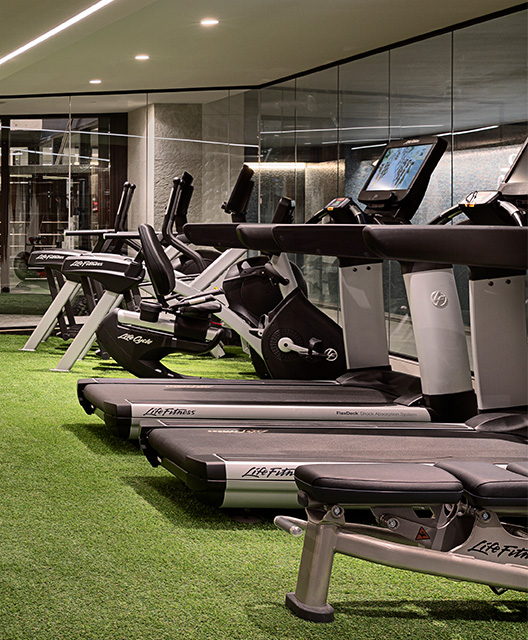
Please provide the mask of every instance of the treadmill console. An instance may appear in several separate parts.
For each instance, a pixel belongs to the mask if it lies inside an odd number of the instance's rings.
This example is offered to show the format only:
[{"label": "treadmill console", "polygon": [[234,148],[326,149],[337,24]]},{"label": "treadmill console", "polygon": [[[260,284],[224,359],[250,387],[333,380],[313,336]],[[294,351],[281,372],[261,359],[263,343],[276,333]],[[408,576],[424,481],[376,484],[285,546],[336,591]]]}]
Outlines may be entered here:
[{"label": "treadmill console", "polygon": [[391,217],[398,221],[407,222],[412,218],[422,200],[426,190],[432,173],[447,147],[447,142],[439,137],[421,137],[393,142],[388,144],[360,193],[358,200],[367,206],[365,213],[377,217]]},{"label": "treadmill console", "polygon": [[503,181],[503,186],[509,184],[528,183],[528,137],[522,146]]},{"label": "treadmill console", "polygon": [[327,204],[325,208],[330,211],[335,209],[338,208],[342,208],[349,205],[351,200],[349,199],[351,198],[343,197],[339,197],[334,199]]},{"label": "treadmill console", "polygon": [[289,198],[285,197],[281,197],[278,203],[276,208],[272,219],[272,223],[277,224],[288,224],[293,223],[293,219],[295,210],[295,201]]},{"label": "treadmill console", "polygon": [[363,213],[354,201],[348,197],[337,197],[332,200],[322,209],[316,213],[309,219],[304,224],[315,224],[327,217],[334,223],[341,224],[362,224],[367,222],[364,218]]},{"label": "treadmill console", "polygon": [[459,204],[460,206],[469,207],[473,207],[486,205],[493,204],[500,196],[500,191],[474,191],[467,195]]},{"label": "treadmill console", "polygon": [[512,165],[499,188],[499,190],[504,198],[524,211],[528,210],[528,137],[516,157]]},{"label": "treadmill console", "polygon": [[467,195],[459,204],[460,210],[470,219],[473,224],[486,225],[502,225],[527,226],[526,214],[528,202],[528,138],[517,155],[513,163],[497,191],[475,191]]},{"label": "treadmill console", "polygon": [[231,214],[233,222],[245,222],[246,212],[254,185],[254,181],[252,179],[254,172],[250,167],[244,164],[241,169],[234,187],[227,202],[222,205],[222,208],[226,213]]}]

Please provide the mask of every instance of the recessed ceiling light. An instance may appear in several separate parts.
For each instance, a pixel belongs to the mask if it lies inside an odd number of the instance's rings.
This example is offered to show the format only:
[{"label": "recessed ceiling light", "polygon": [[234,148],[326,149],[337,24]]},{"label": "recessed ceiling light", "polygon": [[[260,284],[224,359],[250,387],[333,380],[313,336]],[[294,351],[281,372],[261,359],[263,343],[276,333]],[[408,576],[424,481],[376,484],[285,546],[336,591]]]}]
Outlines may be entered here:
[{"label": "recessed ceiling light", "polygon": [[140,61],[147,60],[151,57],[150,56],[145,54],[140,54],[135,56],[135,59]]},{"label": "recessed ceiling light", "polygon": [[90,80],[90,84],[101,84],[102,81],[99,79],[92,79],[94,80]]},{"label": "recessed ceiling light", "polygon": [[219,21],[216,19],[210,18],[206,18],[208,19],[202,19],[200,23],[203,26],[213,26],[219,24]]},{"label": "recessed ceiling light", "polygon": [[0,59],[0,65],[28,50],[66,29],[113,2],[115,0],[101,0],[92,6],[52,29],[5,56]]}]

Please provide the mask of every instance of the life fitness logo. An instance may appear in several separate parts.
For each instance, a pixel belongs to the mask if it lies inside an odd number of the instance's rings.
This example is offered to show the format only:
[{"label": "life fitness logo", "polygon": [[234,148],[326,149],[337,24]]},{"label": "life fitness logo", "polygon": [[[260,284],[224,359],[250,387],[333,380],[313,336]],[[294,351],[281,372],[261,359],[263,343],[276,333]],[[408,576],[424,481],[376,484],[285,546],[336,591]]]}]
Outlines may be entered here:
[{"label": "life fitness logo", "polygon": [[82,268],[97,267],[101,267],[103,266],[103,262],[96,261],[90,260],[75,260],[77,261],[73,261],[70,265],[71,268]]},{"label": "life fitness logo", "polygon": [[66,259],[69,256],[58,254],[41,254],[37,256],[36,260],[38,261],[53,260],[57,260],[57,261]]},{"label": "life fitness logo", "polygon": [[123,340],[127,342],[131,342],[135,344],[145,344],[149,345],[153,343],[153,340],[149,339],[150,338],[145,338],[139,335],[134,335],[130,333],[125,333],[118,336],[118,339]]},{"label": "life fitness logo", "polygon": [[430,297],[433,305],[438,308],[443,308],[447,305],[448,301],[447,295],[443,292],[438,290],[432,293]]}]

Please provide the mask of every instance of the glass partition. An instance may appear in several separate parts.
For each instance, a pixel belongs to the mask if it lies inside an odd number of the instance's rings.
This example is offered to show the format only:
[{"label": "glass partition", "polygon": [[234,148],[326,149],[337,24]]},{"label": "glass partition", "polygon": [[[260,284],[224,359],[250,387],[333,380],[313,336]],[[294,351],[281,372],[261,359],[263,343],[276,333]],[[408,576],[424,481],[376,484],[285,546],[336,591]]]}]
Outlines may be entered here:
[{"label": "glass partition", "polygon": [[149,163],[146,188],[149,195],[149,208],[153,224],[159,226],[164,213],[173,177],[181,175],[184,170],[193,176],[194,191],[189,208],[189,221],[211,222],[228,220],[220,207],[226,200],[243,163],[248,159],[255,160],[258,156],[258,142],[253,131],[252,141],[246,141],[245,96],[244,92],[216,91],[200,91],[183,93],[155,93],[148,96],[149,135],[148,139]]},{"label": "glass partition", "polygon": [[193,176],[194,191],[189,208],[189,221],[212,220],[218,211],[225,193],[228,174],[229,138],[229,94],[228,91],[164,94],[149,94],[149,109],[151,162],[149,180],[150,205],[153,211],[153,224],[159,228],[165,209],[173,177],[181,175],[185,170]]},{"label": "glass partition", "polygon": [[[296,82],[295,119],[296,168],[296,201],[298,208],[296,219],[300,222],[305,221],[339,195],[339,115],[338,68],[331,68],[326,70],[298,78]],[[335,317],[338,306],[338,279],[335,259],[330,257],[306,256],[296,255],[295,262],[301,267],[308,286],[309,298],[322,309],[329,312]]]},{"label": "glass partition", "polygon": [[69,100],[64,98],[51,101],[36,99],[4,101],[0,106],[1,142],[0,173],[0,264],[1,284],[0,315],[10,318],[8,325],[21,326],[31,325],[35,317],[44,312],[51,299],[43,272],[28,269],[28,260],[33,250],[59,247],[63,238],[63,231],[68,225],[69,206],[70,140],[68,125],[69,121]]},{"label": "glass partition", "polygon": [[339,171],[338,155],[339,133],[339,115],[338,68],[333,68],[299,78],[296,83],[296,136],[297,160],[299,167],[297,174],[297,196],[304,204],[304,219],[307,219],[338,195]]},{"label": "glass partition", "polygon": [[[246,139],[245,92],[228,92],[227,96],[208,101],[203,105],[203,146],[202,151],[203,197],[201,221],[226,222],[230,221],[220,206],[226,201],[244,163],[258,158],[258,141],[256,137],[256,112],[253,108],[254,121],[252,134],[249,140]],[[257,210],[256,194],[248,210],[248,219],[256,222]],[[221,140],[220,145],[214,143]]]},{"label": "glass partition", "polygon": [[[114,172],[118,168],[111,158],[111,146],[116,143],[112,140],[110,128],[110,118],[96,116],[71,118],[71,133],[69,143],[69,158],[70,164],[69,183],[70,205],[68,227],[69,231],[112,228],[116,209],[114,190],[110,188],[110,166],[114,164]],[[84,236],[66,238],[70,247],[91,250],[94,238]],[[116,144],[120,145],[124,142],[120,138]]]},{"label": "glass partition", "polygon": [[[258,167],[260,155],[260,120],[259,116],[260,102],[260,90],[250,90],[237,95],[231,109],[236,113],[237,121],[243,123],[243,128],[237,127],[237,135],[231,138],[237,146],[236,162],[230,161],[230,189],[234,186],[236,179],[241,168],[241,161],[251,166]],[[247,221],[252,222],[258,222],[260,214],[259,207],[260,200],[259,175],[257,170],[254,188],[247,209]],[[243,156],[238,146],[241,142],[243,146]]]},{"label": "glass partition", "polygon": [[528,21],[515,14],[469,27],[453,34],[453,146],[454,150],[453,167],[453,190],[456,202],[475,189],[496,189],[520,146],[528,134],[527,120],[528,112],[528,60],[527,49]]},{"label": "glass partition", "polygon": [[296,104],[295,81],[289,81],[260,90],[259,132],[260,138],[260,154],[259,163],[251,167],[258,171],[259,181],[259,217],[261,222],[270,222],[276,205],[282,195],[296,200],[296,219],[301,221],[304,209],[302,196],[297,189],[297,171],[302,169],[297,167],[296,130]]},{"label": "glass partition", "polygon": [[[132,230],[145,221],[159,227],[166,205],[173,178],[186,170],[193,175],[195,188],[189,211],[190,221],[228,220],[221,208],[231,189],[244,162],[259,162],[258,112],[260,95],[258,91],[246,92],[228,90],[96,96],[87,95],[61,99],[17,100],[0,105],[2,124],[2,145],[0,150],[4,155],[0,177],[4,183],[0,229],[2,233],[2,284],[4,293],[33,289],[48,295],[43,274],[27,268],[28,254],[35,248],[76,248],[91,250],[93,244],[87,236],[64,235],[66,228],[71,232],[112,227],[124,181],[136,184],[127,225]],[[258,192],[257,188],[248,207],[249,220],[258,220]],[[46,302],[34,310],[41,313]]]},{"label": "glass partition", "polygon": [[[515,14],[469,27],[452,35],[453,40],[452,177],[453,203],[457,202],[475,190],[495,190],[500,184],[520,147],[528,134],[528,56],[527,51],[528,21]],[[455,270],[465,321],[469,326],[469,308],[467,274],[466,269],[457,266]]]},{"label": "glass partition", "polygon": [[[452,117],[451,103],[452,85],[451,34],[445,34],[390,51],[390,139],[403,139],[418,136],[433,136],[442,135],[449,143]],[[452,205],[451,178],[451,153],[449,145],[432,175],[426,194],[412,221],[418,224],[425,224]]]},{"label": "glass partition", "polygon": [[389,53],[383,53],[342,65],[339,70],[339,96],[340,100],[339,131],[340,164],[339,173],[339,194],[357,199],[358,194],[369,175],[376,160],[389,139]]},{"label": "glass partition", "polygon": [[[407,139],[419,136],[435,136],[443,134],[450,141],[452,80],[451,41],[452,35],[448,33],[390,51],[390,89],[389,98],[390,120],[390,140]],[[385,265],[385,301],[389,324],[389,347],[391,351],[410,356],[416,355],[412,323],[400,265],[394,261]],[[411,221],[415,224],[425,224],[450,207],[452,202],[451,152],[449,145],[432,175],[425,196]]]},{"label": "glass partition", "polygon": [[[340,195],[350,196],[357,203],[358,195],[370,174],[385,146],[390,140],[389,130],[390,114],[390,63],[390,52],[385,52],[350,62],[341,66],[339,70],[340,122]],[[390,272],[388,266],[384,264],[386,289],[385,295],[387,318],[394,310],[391,301]]]}]

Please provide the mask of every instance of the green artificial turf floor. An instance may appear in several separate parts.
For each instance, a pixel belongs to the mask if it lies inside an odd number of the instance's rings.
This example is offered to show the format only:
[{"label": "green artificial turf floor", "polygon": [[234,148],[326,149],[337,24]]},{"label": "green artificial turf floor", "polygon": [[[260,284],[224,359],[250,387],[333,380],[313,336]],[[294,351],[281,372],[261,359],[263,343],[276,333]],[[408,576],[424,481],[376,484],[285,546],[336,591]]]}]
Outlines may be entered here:
[{"label": "green artificial turf floor", "polygon": [[[294,589],[302,542],[274,528],[273,513],[258,512],[259,522],[241,522],[228,513],[199,504],[182,484],[162,468],[152,468],[134,443],[120,440],[109,433],[99,419],[85,414],[76,401],[76,380],[82,377],[127,375],[111,364],[90,355],[69,374],[49,372],[64,352],[65,344],[55,337],[34,353],[18,352],[28,336],[0,334],[0,640],[158,640],[165,639],[338,640],[375,639],[524,640],[527,636],[527,594],[510,591],[499,597],[487,587],[399,571],[340,556],[336,557],[329,598],[335,609],[335,623],[321,626],[297,619],[284,608],[284,595]],[[191,357],[178,359],[181,372],[229,377],[247,377],[253,372],[249,361],[233,347],[227,360]]]}]

